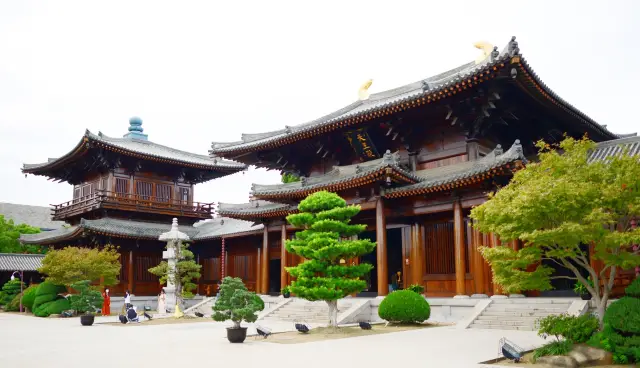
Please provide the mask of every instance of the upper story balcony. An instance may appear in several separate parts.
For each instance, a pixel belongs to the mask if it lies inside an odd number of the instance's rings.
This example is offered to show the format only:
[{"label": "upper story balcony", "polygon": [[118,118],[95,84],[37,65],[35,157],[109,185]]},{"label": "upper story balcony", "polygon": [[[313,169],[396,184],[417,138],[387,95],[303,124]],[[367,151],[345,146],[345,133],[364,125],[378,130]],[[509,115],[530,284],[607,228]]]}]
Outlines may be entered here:
[{"label": "upper story balcony", "polygon": [[52,211],[53,219],[64,221],[77,216],[99,209],[105,209],[171,216],[178,217],[187,217],[195,219],[208,219],[212,217],[214,204],[172,199],[163,197],[157,197],[137,194],[119,193],[102,190],[97,190],[92,193],[58,205],[52,205]]}]

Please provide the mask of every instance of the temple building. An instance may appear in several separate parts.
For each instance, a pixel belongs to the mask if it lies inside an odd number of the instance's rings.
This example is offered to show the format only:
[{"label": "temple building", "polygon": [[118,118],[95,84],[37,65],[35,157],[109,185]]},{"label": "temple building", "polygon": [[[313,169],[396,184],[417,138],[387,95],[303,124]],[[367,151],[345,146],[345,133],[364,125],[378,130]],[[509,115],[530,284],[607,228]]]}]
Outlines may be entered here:
[{"label": "temple building", "polygon": [[[242,253],[254,246],[252,269],[256,265],[247,275],[261,293],[274,293],[291,280],[284,268],[300,262],[283,249],[282,243],[296,231],[285,223],[286,215],[296,212],[299,201],[311,193],[324,189],[337,193],[350,203],[359,204],[363,210],[353,222],[368,224],[367,232],[359,235],[377,242],[376,250],[371,254],[344,262],[369,262],[375,267],[367,278],[368,287],[363,296],[387,295],[392,278],[400,274],[401,286],[418,283],[424,286],[428,296],[446,296],[501,293],[499,287],[493,284],[490,269],[477,250],[478,246],[496,246],[500,240],[492,234],[481,234],[470,226],[469,214],[471,207],[487,201],[487,193],[508,183],[514,171],[524,167],[537,153],[534,143],[541,139],[551,143],[562,140],[564,134],[578,138],[586,134],[597,143],[611,141],[637,147],[640,140],[613,133],[584,114],[547,87],[524,58],[514,36],[501,52],[496,48],[485,50],[481,58],[440,74],[384,92],[369,94],[367,90],[371,83],[364,84],[358,101],[313,121],[261,134],[243,134],[241,140],[228,143],[213,142],[210,154],[213,159],[231,159],[250,165],[297,175],[300,181],[276,184],[254,184],[251,189],[251,201],[244,204],[219,203],[219,215],[263,224],[262,244],[243,242]],[[568,292],[572,286],[562,281],[554,283],[556,293]],[[226,246],[231,258],[235,251],[234,246]],[[510,245],[516,249],[522,245],[514,240]]]},{"label": "temple building", "polygon": [[[492,281],[491,269],[478,252],[480,246],[497,246],[501,240],[491,234],[481,234],[470,226],[469,209],[486,201],[488,193],[508,183],[514,172],[536,158],[535,142],[542,139],[550,143],[562,141],[564,134],[578,138],[586,134],[600,145],[591,155],[598,160],[627,146],[629,154],[640,152],[640,137],[613,133],[578,110],[546,86],[523,57],[514,36],[501,52],[496,48],[484,49],[481,58],[440,74],[384,92],[368,94],[369,82],[360,89],[358,101],[313,121],[267,133],[245,134],[236,142],[212,144],[209,156],[195,155],[149,142],[142,132],[140,119],[131,119],[129,133],[122,139],[87,132],[70,153],[42,164],[24,166],[23,173],[46,176],[74,185],[72,200],[53,207],[53,219],[68,222],[69,228],[21,237],[23,242],[56,246],[113,244],[120,246],[122,261],[120,284],[113,288],[117,294],[127,289],[138,295],[152,295],[160,289],[157,278],[146,271],[160,262],[163,246],[157,236],[170,229],[171,217],[178,217],[182,230],[194,241],[192,248],[203,268],[198,293],[210,295],[216,282],[227,275],[242,278],[249,289],[264,294],[278,294],[291,280],[284,267],[296,265],[302,260],[284,250],[283,243],[297,231],[286,223],[285,216],[296,212],[299,201],[315,191],[326,190],[337,193],[352,204],[359,204],[363,211],[352,221],[368,225],[362,236],[378,243],[373,253],[343,262],[374,264],[362,296],[387,295],[392,278],[400,277],[400,286],[423,284],[427,297],[502,293]],[[193,202],[194,185],[243,170],[250,165],[292,174],[300,180],[286,183],[252,185],[248,204],[217,203],[218,218],[212,218],[214,204]],[[555,280],[555,293],[571,293],[572,284]],[[622,286],[633,274],[632,269],[617,279]],[[508,245],[522,247],[517,240]]]}]

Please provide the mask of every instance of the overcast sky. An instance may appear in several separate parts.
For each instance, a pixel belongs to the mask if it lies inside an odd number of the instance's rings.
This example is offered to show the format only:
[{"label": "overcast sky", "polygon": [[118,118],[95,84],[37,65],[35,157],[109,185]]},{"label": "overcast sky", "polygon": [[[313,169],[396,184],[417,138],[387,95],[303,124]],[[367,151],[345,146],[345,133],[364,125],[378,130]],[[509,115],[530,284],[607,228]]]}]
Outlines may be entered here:
[{"label": "overcast sky", "polygon": [[[50,182],[45,178],[20,174],[21,163],[38,163],[65,154],[77,144],[86,129],[118,137],[126,133],[130,116],[142,117],[144,131],[151,141],[206,155],[212,141],[237,141],[241,134],[268,131],[306,122],[356,101],[359,85],[372,77],[372,94],[443,72],[475,59],[479,53],[472,43],[484,40],[502,48],[515,34],[522,53],[544,82],[564,99],[616,133],[640,132],[637,107],[640,102],[639,2],[629,1],[347,1],[218,1],[20,1],[0,0],[0,202],[40,205],[56,204],[72,199],[71,186]],[[195,196],[198,201],[247,202],[251,183],[271,183],[280,180],[277,173],[254,169],[196,186]]]}]

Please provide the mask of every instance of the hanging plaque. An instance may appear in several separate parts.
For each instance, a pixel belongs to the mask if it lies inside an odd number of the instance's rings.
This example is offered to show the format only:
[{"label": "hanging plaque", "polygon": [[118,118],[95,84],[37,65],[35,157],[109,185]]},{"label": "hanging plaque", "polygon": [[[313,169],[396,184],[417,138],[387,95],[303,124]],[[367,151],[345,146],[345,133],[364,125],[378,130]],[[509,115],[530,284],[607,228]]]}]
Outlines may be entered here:
[{"label": "hanging plaque", "polygon": [[376,148],[367,132],[365,128],[355,130],[344,133],[347,139],[357,155],[362,159],[366,161],[367,160],[376,159],[380,157],[380,156]]}]

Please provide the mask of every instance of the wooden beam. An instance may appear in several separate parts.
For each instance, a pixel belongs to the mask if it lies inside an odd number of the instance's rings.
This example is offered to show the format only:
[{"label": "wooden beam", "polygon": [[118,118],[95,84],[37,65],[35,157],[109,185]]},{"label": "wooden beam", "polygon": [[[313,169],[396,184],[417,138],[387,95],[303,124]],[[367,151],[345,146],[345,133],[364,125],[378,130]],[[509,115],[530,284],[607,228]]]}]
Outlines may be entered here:
[{"label": "wooden beam", "polygon": [[269,290],[269,242],[268,229],[265,225],[263,233],[262,258],[262,272],[261,276],[262,292],[264,294],[268,294]]},{"label": "wooden beam", "polygon": [[287,272],[285,268],[287,265],[287,253],[285,245],[287,238],[287,233],[286,224],[282,224],[281,227],[281,288],[287,286],[288,282],[287,281]]},{"label": "wooden beam", "polygon": [[466,251],[464,241],[465,240],[464,233],[464,222],[461,204],[459,201],[455,201],[453,206],[454,216],[454,237],[455,259],[456,285],[456,295],[465,295],[465,262],[466,264],[465,251]]},{"label": "wooden beam", "polygon": [[384,296],[388,294],[388,284],[389,278],[387,262],[387,241],[386,218],[384,211],[384,201],[382,197],[379,197],[376,203],[376,232],[377,268],[378,296]]}]

